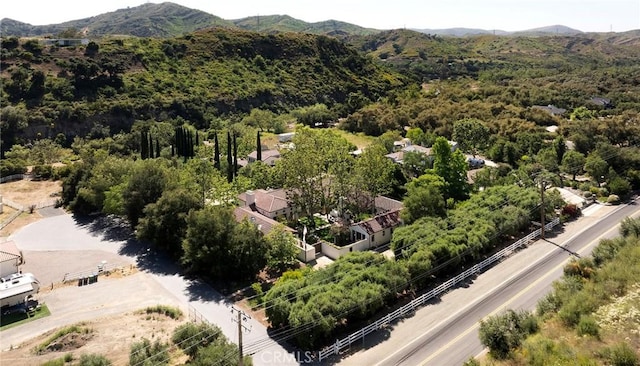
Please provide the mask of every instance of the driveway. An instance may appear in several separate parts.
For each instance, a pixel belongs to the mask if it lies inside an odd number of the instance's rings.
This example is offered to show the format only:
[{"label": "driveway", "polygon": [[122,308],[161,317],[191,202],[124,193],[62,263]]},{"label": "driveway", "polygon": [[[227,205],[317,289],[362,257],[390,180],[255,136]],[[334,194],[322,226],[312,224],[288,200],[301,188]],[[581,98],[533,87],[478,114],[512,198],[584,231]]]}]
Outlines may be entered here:
[{"label": "driveway", "polygon": [[[27,333],[32,337],[53,327],[73,324],[85,309],[95,309],[86,316],[98,316],[100,311],[126,311],[123,304],[132,301],[137,308],[146,306],[139,299],[148,300],[155,304],[161,301],[180,304],[184,309],[188,305],[200,312],[209,322],[216,324],[231,341],[237,341],[237,325],[231,321],[230,303],[220,294],[205,283],[183,277],[177,265],[166,258],[149,251],[131,235],[131,231],[122,221],[101,217],[86,219],[67,214],[44,218],[23,228],[10,237],[23,252],[27,261],[22,270],[34,273],[45,286],[50,282],[59,282],[65,273],[92,269],[103,260],[124,265],[136,264],[141,273],[125,278],[131,284],[123,283],[120,287],[121,280],[109,280],[81,288],[72,287],[54,290],[43,299],[51,304],[55,296],[59,296],[62,303],[69,302],[69,306],[51,307],[52,317],[62,319],[47,329],[40,329],[41,321],[30,324]],[[250,318],[247,323],[251,331],[243,336],[245,349],[253,353],[253,365],[297,364],[296,358],[268,336],[266,327]],[[11,341],[20,339],[24,325],[2,332],[2,348],[7,348]],[[99,289],[113,285],[112,295]],[[55,314],[62,308],[64,316],[59,317]],[[144,286],[145,291],[141,291],[135,284]],[[87,294],[82,291],[98,291],[94,294]],[[77,294],[83,294],[75,300]]]}]

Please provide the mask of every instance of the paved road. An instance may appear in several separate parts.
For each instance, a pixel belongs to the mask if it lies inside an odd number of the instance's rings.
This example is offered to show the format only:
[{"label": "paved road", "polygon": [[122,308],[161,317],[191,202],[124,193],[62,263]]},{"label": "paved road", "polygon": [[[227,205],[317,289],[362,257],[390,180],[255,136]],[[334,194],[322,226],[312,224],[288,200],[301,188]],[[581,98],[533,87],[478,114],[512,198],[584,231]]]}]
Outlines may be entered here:
[{"label": "paved road", "polygon": [[563,265],[571,255],[568,251],[557,247],[561,245],[581,255],[590,253],[600,237],[609,237],[617,235],[617,223],[626,216],[640,213],[639,205],[617,207],[605,206],[593,206],[585,212],[585,217],[564,227],[564,231],[546,241],[540,241],[521,251],[479,276],[470,283],[443,296],[439,302],[417,311],[415,315],[397,324],[388,331],[365,340],[362,350],[342,360],[341,365],[458,365],[484,351],[477,334],[477,322],[489,314],[494,314],[508,308],[533,309],[538,299],[550,291],[552,281],[561,276]]},{"label": "paved road", "polygon": [[[55,327],[75,323],[87,307],[94,310],[89,313],[85,313],[85,317],[108,315],[118,310],[118,302],[122,305],[122,312],[129,311],[128,300],[123,300],[122,294],[131,294],[131,299],[149,298],[153,305],[161,302],[176,303],[185,308],[189,305],[197,310],[210,322],[219,326],[231,341],[237,341],[237,326],[231,321],[230,304],[214,289],[203,283],[183,277],[174,263],[147,250],[131,236],[130,231],[121,223],[102,218],[86,219],[75,218],[71,215],[61,215],[46,218],[25,227],[10,237],[24,253],[31,270],[37,277],[39,272],[47,273],[48,278],[60,278],[73,267],[91,268],[107,256],[113,261],[120,260],[124,263],[135,263],[141,271],[139,284],[147,290],[141,292],[135,281],[131,283],[114,280],[110,290],[104,289],[109,281],[102,281],[79,291],[98,291],[93,295],[80,296],[77,288],[54,290],[49,296],[60,296],[64,312],[60,308],[52,307],[51,323],[38,322],[30,323],[29,327],[21,326],[2,332],[1,347],[24,340],[25,334],[36,335]],[[252,319],[248,323],[252,330],[244,336],[245,349],[260,350],[254,356],[254,365],[275,365],[298,364],[295,357],[278,344],[270,341],[265,326]],[[136,309],[146,306],[146,301],[133,302]],[[44,298],[49,304],[56,300]],[[97,293],[113,295],[105,297]],[[64,306],[64,300],[71,306]]]}]

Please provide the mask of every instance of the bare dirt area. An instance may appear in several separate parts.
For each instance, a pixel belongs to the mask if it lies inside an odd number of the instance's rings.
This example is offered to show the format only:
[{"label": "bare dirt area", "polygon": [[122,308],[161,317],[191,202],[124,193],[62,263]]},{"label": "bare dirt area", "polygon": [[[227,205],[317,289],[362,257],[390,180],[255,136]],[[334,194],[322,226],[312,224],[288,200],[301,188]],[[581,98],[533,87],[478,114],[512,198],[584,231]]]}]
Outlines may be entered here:
[{"label": "bare dirt area", "polygon": [[143,311],[136,311],[114,316],[105,317],[82,323],[82,327],[89,328],[92,333],[86,334],[70,333],[53,342],[46,352],[40,355],[34,354],[34,349],[54,334],[58,330],[53,330],[39,336],[23,344],[18,348],[2,353],[2,364],[31,366],[40,365],[50,360],[60,358],[69,353],[73,354],[73,358],[77,360],[83,354],[100,354],[112,361],[114,365],[128,365],[130,348],[132,344],[146,338],[153,342],[157,340],[164,342],[169,341],[176,327],[187,322],[186,316],[176,320],[156,313],[148,314]]},{"label": "bare dirt area", "polygon": [[[9,182],[0,184],[0,194],[3,198],[24,206],[25,207],[43,202],[48,202],[56,199],[62,191],[62,181],[34,181],[24,180]],[[42,218],[42,216],[37,211],[30,213],[27,211],[19,216],[0,231],[0,237],[6,237],[12,234],[19,229]],[[3,210],[4,211],[0,216],[0,221],[7,218],[17,210],[5,204]]]},{"label": "bare dirt area", "polygon": [[17,181],[4,183],[0,184],[0,193],[2,197],[23,205],[26,206],[37,203],[54,199],[62,192],[62,181],[34,181],[25,179]]}]

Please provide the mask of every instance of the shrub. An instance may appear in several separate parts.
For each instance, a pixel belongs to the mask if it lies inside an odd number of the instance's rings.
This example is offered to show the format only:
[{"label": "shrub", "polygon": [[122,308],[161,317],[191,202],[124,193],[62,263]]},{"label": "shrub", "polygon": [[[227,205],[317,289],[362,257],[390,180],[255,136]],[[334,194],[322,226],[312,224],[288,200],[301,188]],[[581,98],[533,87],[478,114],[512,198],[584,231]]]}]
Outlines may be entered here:
[{"label": "shrub", "polygon": [[112,365],[111,361],[104,356],[103,355],[95,354],[86,354],[82,355],[79,361],[78,366],[108,366]]},{"label": "shrub", "polygon": [[539,329],[536,318],[530,313],[526,311],[517,312],[509,309],[506,313],[490,317],[485,320],[481,320],[480,325],[479,334],[482,344],[489,348],[491,354],[498,359],[505,359],[509,357],[513,349],[518,348],[526,336],[535,332]]},{"label": "shrub", "polygon": [[612,194],[613,195],[609,195],[607,199],[607,203],[615,205],[620,204],[620,198],[618,195]]},{"label": "shrub", "polygon": [[602,353],[603,357],[609,360],[612,366],[636,366],[640,365],[640,360],[637,355],[634,351],[628,344],[623,342],[606,349]]},{"label": "shrub", "polygon": [[130,351],[129,364],[137,366],[146,366],[167,365],[169,362],[169,346],[167,343],[163,343],[158,340],[153,343],[144,337],[141,341],[132,344]]},{"label": "shrub", "polygon": [[546,314],[558,311],[562,304],[560,298],[551,292],[538,301],[536,308],[536,312],[538,316],[543,316]]},{"label": "shrub", "polygon": [[599,338],[599,327],[595,319],[591,315],[581,317],[579,322],[577,328],[578,335],[583,336],[591,336]]},{"label": "shrub", "polygon": [[186,323],[176,328],[172,337],[172,342],[177,346],[182,349],[185,353],[191,357],[194,357],[199,348],[206,347],[221,336],[221,331],[218,327],[205,323],[201,323],[197,324],[193,323]]},{"label": "shrub", "polygon": [[630,183],[626,179],[619,177],[615,177],[607,185],[610,191],[614,195],[621,196],[625,196],[630,193],[632,188]]},{"label": "shrub", "polygon": [[581,214],[581,210],[574,204],[567,204],[562,208],[561,212],[561,216],[564,218],[568,218],[573,219],[580,216]]},{"label": "shrub", "polygon": [[175,307],[164,305],[157,305],[152,307],[148,307],[143,311],[147,314],[157,313],[161,314],[176,320],[181,318],[183,314],[181,310]]},{"label": "shrub", "polygon": [[593,197],[593,196],[592,192],[588,191],[587,191],[583,193],[583,195],[585,198],[589,198]]}]

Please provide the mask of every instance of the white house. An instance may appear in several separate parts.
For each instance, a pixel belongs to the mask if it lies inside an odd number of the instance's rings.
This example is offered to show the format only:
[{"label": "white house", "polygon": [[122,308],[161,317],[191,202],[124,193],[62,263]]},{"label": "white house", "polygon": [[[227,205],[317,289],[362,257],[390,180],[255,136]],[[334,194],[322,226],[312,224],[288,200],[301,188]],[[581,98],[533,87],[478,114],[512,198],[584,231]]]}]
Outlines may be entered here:
[{"label": "white house", "polygon": [[[352,241],[358,243],[364,241],[366,250],[367,249],[375,248],[382,245],[387,244],[391,241],[392,233],[394,229],[401,225],[400,210],[396,209],[378,215],[372,218],[352,224],[349,229]],[[359,245],[360,249],[364,246]]]}]

